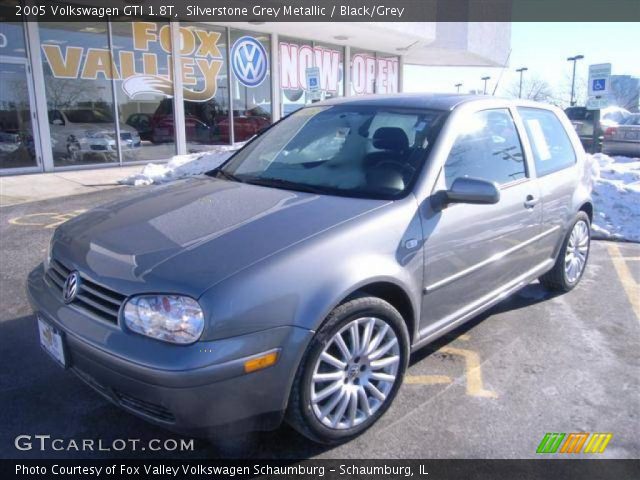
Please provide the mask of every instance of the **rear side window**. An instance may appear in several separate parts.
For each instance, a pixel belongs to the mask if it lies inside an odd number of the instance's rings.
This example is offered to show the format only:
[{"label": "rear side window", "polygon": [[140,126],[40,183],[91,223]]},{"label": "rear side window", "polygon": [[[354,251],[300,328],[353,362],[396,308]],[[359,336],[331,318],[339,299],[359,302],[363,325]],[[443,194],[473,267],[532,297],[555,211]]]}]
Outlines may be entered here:
[{"label": "rear side window", "polygon": [[527,177],[520,140],[513,119],[507,109],[492,109],[474,113],[462,122],[460,131],[445,163],[444,168],[445,183],[448,190],[456,179],[462,177],[471,177],[495,182],[502,185]]},{"label": "rear side window", "polygon": [[523,120],[526,132],[532,146],[534,160],[538,177],[542,176],[573,166],[576,161],[576,155],[572,144],[563,125],[553,112],[546,110],[524,107],[519,107],[518,110]]}]

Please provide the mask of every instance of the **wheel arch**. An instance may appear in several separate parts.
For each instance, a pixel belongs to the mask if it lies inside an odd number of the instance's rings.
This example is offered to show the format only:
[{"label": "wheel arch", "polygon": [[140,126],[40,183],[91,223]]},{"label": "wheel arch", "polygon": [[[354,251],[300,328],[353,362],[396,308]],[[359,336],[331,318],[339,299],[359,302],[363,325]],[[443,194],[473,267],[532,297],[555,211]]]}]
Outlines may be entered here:
[{"label": "wheel arch", "polygon": [[387,302],[395,308],[399,312],[406,324],[409,333],[410,343],[413,344],[416,326],[417,325],[416,316],[416,310],[407,291],[396,283],[385,280],[377,280],[359,286],[346,296],[339,301],[336,306],[341,304],[351,299],[361,296],[371,296],[379,298]]},{"label": "wheel arch", "polygon": [[594,211],[593,203],[590,201],[586,201],[579,207],[578,211],[582,211],[586,213],[589,218],[590,223],[594,222],[593,221],[593,217]]}]

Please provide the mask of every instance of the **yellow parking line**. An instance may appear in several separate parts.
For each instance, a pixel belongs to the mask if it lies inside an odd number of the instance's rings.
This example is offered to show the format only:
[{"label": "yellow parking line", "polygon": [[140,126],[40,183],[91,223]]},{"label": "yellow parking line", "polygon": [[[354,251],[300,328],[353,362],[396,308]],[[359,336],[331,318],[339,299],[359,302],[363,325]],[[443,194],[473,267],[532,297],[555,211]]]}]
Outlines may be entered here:
[{"label": "yellow parking line", "polygon": [[480,357],[476,352],[465,349],[460,349],[446,346],[440,349],[439,352],[461,356],[465,359],[466,365],[466,393],[471,396],[490,398],[497,398],[498,395],[492,391],[484,389],[482,377]]},{"label": "yellow parking line", "polygon": [[615,269],[637,318],[640,320],[640,285],[635,280],[627,264],[625,259],[622,255],[619,246],[613,243],[609,243],[607,246],[609,254],[614,265]]},{"label": "yellow parking line", "polygon": [[449,384],[453,381],[450,376],[440,375],[406,375],[404,379],[404,383],[409,384],[427,385],[432,384]]}]

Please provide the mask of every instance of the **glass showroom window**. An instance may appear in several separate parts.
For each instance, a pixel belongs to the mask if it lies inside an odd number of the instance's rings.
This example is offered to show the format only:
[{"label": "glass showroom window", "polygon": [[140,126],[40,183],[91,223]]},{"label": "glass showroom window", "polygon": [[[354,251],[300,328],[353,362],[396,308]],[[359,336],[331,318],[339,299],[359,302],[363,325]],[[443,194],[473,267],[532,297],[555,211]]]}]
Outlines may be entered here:
[{"label": "glass showroom window", "polygon": [[399,69],[398,57],[384,54],[355,49],[351,49],[351,94],[356,95],[380,93],[398,93]]},{"label": "glass showroom window", "polygon": [[[300,108],[314,100],[321,100],[344,95],[343,80],[343,60],[344,56],[342,47],[295,39],[282,38],[279,44],[279,49],[281,100],[281,115],[285,116]],[[318,67],[320,75],[319,95],[315,98],[307,89],[306,70],[311,67]]]},{"label": "glass showroom window", "polygon": [[22,22],[3,22],[4,18],[0,17],[0,169],[36,167],[37,163],[33,131],[30,83],[28,75],[28,63],[23,26]]},{"label": "glass showroom window", "polygon": [[171,59],[171,40],[168,22],[127,22],[119,21],[111,23],[112,47],[115,66],[114,72],[116,88],[120,134],[120,146],[123,162],[165,159],[175,154],[175,129],[173,113],[173,89]]},{"label": "glass showroom window", "polygon": [[397,56],[378,53],[376,55],[376,93],[381,94],[385,94],[398,93],[399,79],[399,60]]},{"label": "glass showroom window", "polygon": [[314,42],[314,57],[316,62],[315,66],[320,67],[320,85],[322,93],[322,100],[344,95],[344,47],[329,44]]},{"label": "glass showroom window", "polygon": [[222,28],[217,28],[204,24],[183,23],[180,29],[181,43],[180,59],[181,63],[187,147],[189,151],[201,150],[203,145],[226,144],[230,142],[228,86],[226,50],[226,31]]},{"label": "glass showroom window", "polygon": [[112,84],[112,76],[117,72],[109,49],[107,23],[70,22],[66,23],[44,22],[39,24],[42,56],[54,165],[58,166],[118,162]]},{"label": "glass showroom window", "polygon": [[235,30],[231,30],[230,67],[232,71],[231,82],[231,93],[233,112],[233,125],[235,142],[242,142],[247,140],[264,128],[271,124],[272,114],[270,63],[269,62],[270,44],[269,36],[265,34],[258,34]]}]

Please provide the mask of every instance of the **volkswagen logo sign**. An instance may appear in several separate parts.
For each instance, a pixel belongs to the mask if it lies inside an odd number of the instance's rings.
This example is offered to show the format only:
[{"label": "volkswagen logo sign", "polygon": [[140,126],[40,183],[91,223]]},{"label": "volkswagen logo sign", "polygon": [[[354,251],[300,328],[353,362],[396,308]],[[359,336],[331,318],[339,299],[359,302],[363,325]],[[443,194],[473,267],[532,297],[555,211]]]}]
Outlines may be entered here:
[{"label": "volkswagen logo sign", "polygon": [[78,292],[80,284],[80,277],[78,272],[74,271],[69,274],[64,284],[63,289],[63,298],[65,303],[71,303],[75,298]]},{"label": "volkswagen logo sign", "polygon": [[261,84],[264,80],[268,72],[268,58],[267,53],[263,45],[256,39],[250,36],[243,36],[235,41],[231,50],[231,63],[234,75],[242,85],[249,87],[255,87]]}]

